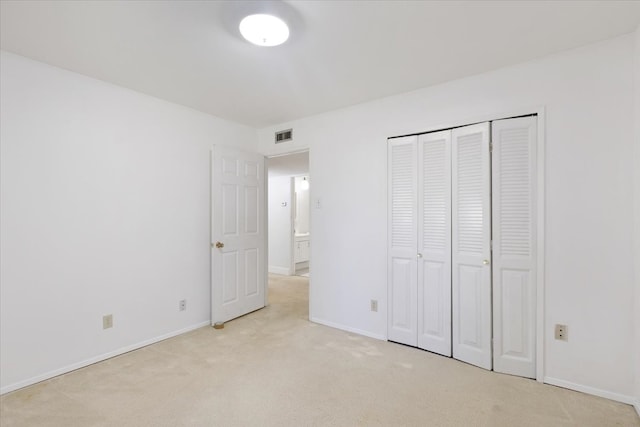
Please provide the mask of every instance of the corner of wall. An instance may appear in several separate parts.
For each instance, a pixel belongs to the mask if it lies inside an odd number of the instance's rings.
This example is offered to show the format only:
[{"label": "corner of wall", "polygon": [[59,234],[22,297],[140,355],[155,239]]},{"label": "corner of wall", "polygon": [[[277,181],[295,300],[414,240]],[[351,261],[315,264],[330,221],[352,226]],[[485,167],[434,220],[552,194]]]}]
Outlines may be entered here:
[{"label": "corner of wall", "polygon": [[634,211],[634,231],[633,235],[634,247],[634,286],[635,348],[635,408],[640,416],[640,25],[635,32],[634,65],[633,69],[634,75],[634,183],[633,187],[634,201],[633,207]]}]

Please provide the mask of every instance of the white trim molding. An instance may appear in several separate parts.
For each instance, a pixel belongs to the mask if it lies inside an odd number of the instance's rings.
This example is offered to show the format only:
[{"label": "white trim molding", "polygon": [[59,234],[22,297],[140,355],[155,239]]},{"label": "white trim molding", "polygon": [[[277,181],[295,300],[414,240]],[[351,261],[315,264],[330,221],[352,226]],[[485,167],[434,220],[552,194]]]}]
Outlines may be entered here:
[{"label": "white trim molding", "polygon": [[203,322],[175,331],[153,338],[121,348],[111,352],[106,353],[57,369],[45,373],[13,384],[8,385],[0,389],[0,395],[7,393],[38,383],[76,370],[123,354],[131,351],[136,350],[161,341],[210,325],[210,320]]},{"label": "white trim molding", "polygon": [[268,266],[268,271],[269,273],[283,275],[288,276],[292,275],[290,270],[291,269],[287,267],[275,266]]},{"label": "white trim molding", "polygon": [[536,233],[536,248],[537,252],[536,257],[536,330],[536,380],[543,383],[545,362],[544,357],[545,353],[544,349],[545,317],[545,214],[545,199],[546,195],[545,180],[545,152],[546,136],[545,131],[546,127],[545,106],[540,106],[535,109],[537,116],[537,142],[536,177],[537,181],[536,186],[536,205],[537,209],[536,216],[536,224],[537,228]]},{"label": "white trim molding", "polygon": [[544,377],[544,383],[580,392],[600,397],[635,406],[638,412],[638,402],[634,397],[616,393],[567,381],[550,377]]},{"label": "white trim molding", "polygon": [[339,324],[314,317],[310,317],[310,321],[321,325],[353,333],[380,340],[386,340],[387,338],[382,334],[377,334],[367,331],[356,328],[349,327]]}]

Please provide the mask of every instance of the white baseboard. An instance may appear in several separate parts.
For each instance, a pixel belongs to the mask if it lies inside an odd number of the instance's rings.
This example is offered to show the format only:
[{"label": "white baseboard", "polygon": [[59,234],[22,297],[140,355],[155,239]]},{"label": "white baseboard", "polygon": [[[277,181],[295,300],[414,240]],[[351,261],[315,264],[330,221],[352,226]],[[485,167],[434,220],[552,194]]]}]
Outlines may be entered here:
[{"label": "white baseboard", "polygon": [[315,323],[345,331],[354,333],[372,338],[380,340],[386,340],[385,336],[380,334],[376,334],[371,332],[362,330],[355,328],[345,326],[314,317],[310,318],[310,320]]},{"label": "white baseboard", "polygon": [[634,403],[633,405],[639,417],[640,417],[640,399],[637,399]]},{"label": "white baseboard", "polygon": [[268,272],[274,274],[284,275],[288,276],[291,275],[290,268],[286,267],[274,266],[268,266]]},{"label": "white baseboard", "polygon": [[[585,393],[631,405],[636,405],[638,403],[634,397],[620,394],[599,389],[550,377],[544,377],[544,383]],[[637,405],[635,410],[638,410]]]},{"label": "white baseboard", "polygon": [[0,389],[0,395],[14,391],[37,383],[102,361],[152,344],[183,334],[202,327],[210,325],[211,322],[209,320],[175,331],[131,345],[106,353],[54,370],[45,373],[16,383],[5,386]]}]

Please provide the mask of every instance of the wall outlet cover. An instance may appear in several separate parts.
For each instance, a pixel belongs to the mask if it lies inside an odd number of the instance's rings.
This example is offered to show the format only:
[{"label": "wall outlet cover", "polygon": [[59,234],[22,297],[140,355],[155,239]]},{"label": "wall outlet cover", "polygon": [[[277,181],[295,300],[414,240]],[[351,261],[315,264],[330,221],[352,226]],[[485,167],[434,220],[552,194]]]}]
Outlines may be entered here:
[{"label": "wall outlet cover", "polygon": [[557,324],[555,326],[555,339],[558,340],[568,341],[568,329],[567,325]]}]

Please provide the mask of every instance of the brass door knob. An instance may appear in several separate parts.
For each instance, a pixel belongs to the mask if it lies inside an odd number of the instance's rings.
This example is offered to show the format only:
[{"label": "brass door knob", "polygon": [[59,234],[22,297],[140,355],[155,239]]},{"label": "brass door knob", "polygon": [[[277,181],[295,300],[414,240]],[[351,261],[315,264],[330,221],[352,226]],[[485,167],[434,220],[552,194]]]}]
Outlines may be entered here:
[{"label": "brass door knob", "polygon": [[219,242],[216,242],[215,246],[220,249],[224,247],[224,243],[217,241]]},{"label": "brass door knob", "polygon": [[489,263],[489,260],[483,260],[483,265],[489,265],[490,261]]}]

